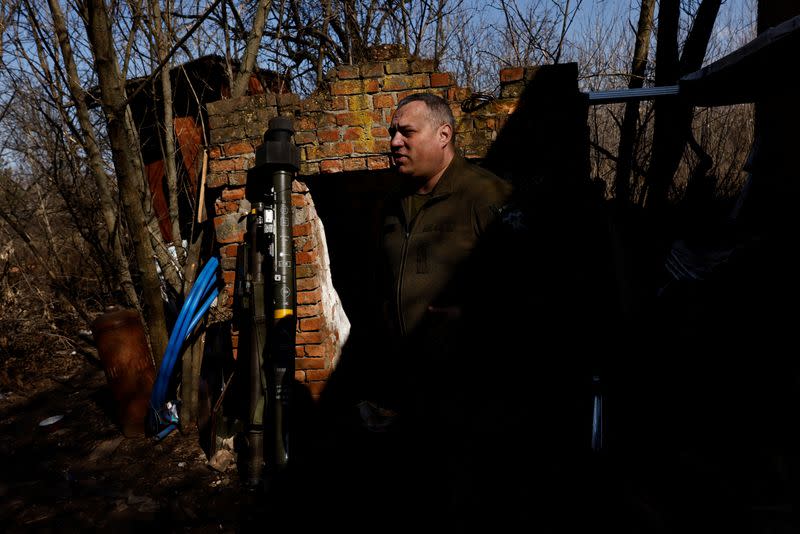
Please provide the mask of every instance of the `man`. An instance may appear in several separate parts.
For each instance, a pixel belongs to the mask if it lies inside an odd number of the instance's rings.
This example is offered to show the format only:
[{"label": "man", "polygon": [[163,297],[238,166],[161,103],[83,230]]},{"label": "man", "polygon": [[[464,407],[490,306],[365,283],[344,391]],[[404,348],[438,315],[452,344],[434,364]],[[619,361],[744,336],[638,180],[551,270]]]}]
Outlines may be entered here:
[{"label": "man", "polygon": [[460,156],[454,143],[455,120],[447,102],[434,94],[413,94],[399,101],[390,126],[392,163],[401,185],[386,198],[382,209],[377,280],[378,305],[370,346],[369,371],[360,412],[364,426],[385,436],[369,446],[394,467],[377,475],[394,500],[405,502],[409,512],[436,516],[442,521],[451,521],[453,514],[446,511],[453,503],[459,472],[455,464],[460,461],[453,441],[466,424],[465,381],[458,377],[464,365],[474,369],[464,351],[464,325],[475,316],[476,291],[483,293],[488,285],[482,279],[478,250],[490,236],[492,225],[511,195],[510,184]]},{"label": "man", "polygon": [[390,126],[392,162],[404,182],[401,190],[388,199],[383,218],[381,245],[388,277],[381,280],[384,293],[384,304],[393,333],[401,341],[412,336],[427,337],[432,333],[443,334],[445,325],[459,320],[464,302],[465,264],[489,226],[508,200],[511,192],[510,184],[482,168],[467,161],[457,153],[454,141],[455,121],[449,106],[445,100],[433,94],[421,93],[410,95],[399,102]]}]

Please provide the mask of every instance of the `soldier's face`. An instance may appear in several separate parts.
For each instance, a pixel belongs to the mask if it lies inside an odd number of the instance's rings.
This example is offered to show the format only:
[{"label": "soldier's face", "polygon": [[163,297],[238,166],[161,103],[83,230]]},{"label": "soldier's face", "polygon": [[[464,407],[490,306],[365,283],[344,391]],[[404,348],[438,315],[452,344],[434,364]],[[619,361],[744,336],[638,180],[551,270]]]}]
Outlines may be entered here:
[{"label": "soldier's face", "polygon": [[423,183],[441,170],[444,159],[444,151],[449,141],[449,135],[443,135],[444,125],[437,127],[430,120],[426,103],[415,101],[407,104],[395,111],[390,127],[392,160],[398,172],[405,176],[412,177]]}]

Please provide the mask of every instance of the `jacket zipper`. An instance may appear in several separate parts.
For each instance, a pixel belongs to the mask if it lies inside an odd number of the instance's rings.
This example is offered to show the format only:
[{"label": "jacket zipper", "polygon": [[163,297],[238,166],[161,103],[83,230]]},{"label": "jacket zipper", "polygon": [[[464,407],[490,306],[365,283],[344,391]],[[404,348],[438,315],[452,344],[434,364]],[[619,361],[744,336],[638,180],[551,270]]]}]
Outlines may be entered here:
[{"label": "jacket zipper", "polygon": [[406,221],[405,228],[405,235],[402,249],[401,250],[401,259],[398,277],[396,303],[398,322],[400,329],[400,337],[406,337],[406,327],[402,307],[402,290],[408,250],[410,242],[410,237],[423,215],[426,209],[435,202],[449,195],[439,195],[426,200],[426,201],[420,208],[410,223],[407,222],[407,215],[403,206],[401,204],[401,210]]},{"label": "jacket zipper", "polygon": [[[406,261],[410,241],[410,237],[428,202],[426,202],[421,207],[410,223],[406,222],[405,229],[405,235],[401,252],[401,261],[398,276],[396,302],[398,322],[400,329],[400,336],[404,338],[406,335],[406,328],[403,311],[402,302],[402,291]],[[405,212],[405,209],[402,207],[404,218],[408,218]]]},{"label": "jacket zipper", "polygon": [[404,316],[402,309],[402,291],[406,259],[410,235],[410,231],[406,230],[402,249],[401,250],[401,259],[400,268],[398,274],[398,278],[396,300],[396,310],[401,338],[406,337]]}]

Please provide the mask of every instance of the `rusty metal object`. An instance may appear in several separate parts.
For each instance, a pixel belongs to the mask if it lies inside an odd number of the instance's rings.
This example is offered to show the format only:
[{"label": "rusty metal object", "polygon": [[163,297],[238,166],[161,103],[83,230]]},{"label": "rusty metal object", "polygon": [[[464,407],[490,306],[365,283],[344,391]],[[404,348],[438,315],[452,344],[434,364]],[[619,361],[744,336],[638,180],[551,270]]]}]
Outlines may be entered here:
[{"label": "rusty metal object", "polygon": [[122,309],[106,313],[97,318],[92,325],[93,336],[115,402],[118,421],[126,437],[144,437],[144,422],[155,377],[155,370],[146,339],[143,325],[138,311]]}]

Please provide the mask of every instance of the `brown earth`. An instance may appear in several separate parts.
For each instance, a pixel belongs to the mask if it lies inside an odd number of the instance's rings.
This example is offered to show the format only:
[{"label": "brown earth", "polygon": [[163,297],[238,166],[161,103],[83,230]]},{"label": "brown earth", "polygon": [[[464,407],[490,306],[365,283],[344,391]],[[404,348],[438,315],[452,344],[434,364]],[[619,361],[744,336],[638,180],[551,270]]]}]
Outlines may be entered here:
[{"label": "brown earth", "polygon": [[[363,472],[348,470],[345,457],[325,451],[324,460],[335,470],[306,472],[287,495],[288,499],[271,499],[243,488],[235,461],[222,471],[212,468],[198,432],[174,432],[161,441],[145,437],[125,438],[115,419],[115,406],[104,372],[88,346],[85,351],[66,350],[0,358],[0,532],[229,532],[282,531],[298,533],[304,525],[307,532],[343,531],[374,532],[427,532],[426,528],[408,530],[408,523],[417,524],[416,518],[396,503],[430,485],[429,479],[415,478],[410,486],[382,492],[374,483],[390,470],[399,471],[411,464],[396,460],[408,456],[408,449],[397,451],[380,447],[381,434],[373,434],[345,445],[363,467]],[[762,467],[746,469],[752,459],[740,458],[741,472],[714,468],[715,464],[681,456],[659,469],[667,473],[655,478],[643,470],[623,473],[612,464],[581,480],[582,484],[567,489],[556,522],[564,526],[576,521],[586,529],[536,529],[537,515],[526,514],[525,531],[565,532],[592,531],[684,533],[693,532],[798,533],[796,478],[776,483],[775,476]],[[41,420],[60,415],[61,421],[48,427],[40,427]],[[280,516],[286,519],[287,529],[275,520]],[[590,496],[583,503],[575,500],[580,494]],[[792,465],[800,465],[793,450]]]},{"label": "brown earth", "polygon": [[[160,532],[239,532],[250,503],[242,492],[235,463],[222,472],[211,468],[196,431],[189,433],[174,432],[160,442],[144,437],[126,438],[115,421],[113,400],[104,372],[97,361],[72,351],[6,361],[0,378],[0,524],[4,532],[63,532],[156,530]],[[45,427],[38,425],[42,421],[56,415],[64,416],[58,423]]]}]

